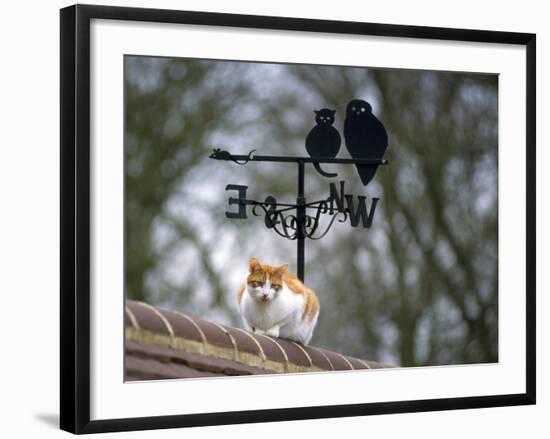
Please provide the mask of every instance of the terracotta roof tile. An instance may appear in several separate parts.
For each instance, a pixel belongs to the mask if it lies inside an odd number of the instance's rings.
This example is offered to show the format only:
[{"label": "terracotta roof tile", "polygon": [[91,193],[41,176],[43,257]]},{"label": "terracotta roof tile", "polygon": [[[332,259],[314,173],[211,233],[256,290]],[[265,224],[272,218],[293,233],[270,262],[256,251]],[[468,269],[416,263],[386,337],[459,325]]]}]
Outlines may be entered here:
[{"label": "terracotta roof tile", "polygon": [[[144,374],[158,375],[155,365],[157,363],[165,363],[169,362],[173,364],[186,366],[200,372],[207,372],[222,375],[241,375],[260,374],[271,373],[263,369],[253,367],[230,360],[169,348],[130,341],[126,341],[126,370],[128,375],[136,375],[140,372]],[[143,369],[139,370],[132,369],[128,370],[128,360],[131,358],[144,358],[152,360],[146,364],[142,363]],[[184,369],[180,369],[182,373],[179,377],[188,377]],[[131,380],[127,375],[126,379]]]},{"label": "terracotta roof tile", "polygon": [[143,302],[127,301],[126,303],[128,308],[135,318],[141,328],[145,328],[153,333],[169,335],[166,326],[162,320],[154,311],[155,308]]},{"label": "terracotta roof tile", "polygon": [[200,342],[205,342],[204,334],[198,324],[191,318],[184,314],[158,308],[161,313],[167,320],[170,324],[176,337],[181,337],[186,338]]},{"label": "terracotta roof tile", "polygon": [[228,330],[233,337],[237,345],[239,352],[247,353],[260,356],[261,346],[256,339],[250,333],[243,330],[239,328],[228,328]]},{"label": "terracotta roof tile", "polygon": [[217,323],[191,317],[180,312],[157,308],[143,302],[127,301],[125,317],[126,358],[126,380],[133,380],[259,374],[285,372],[313,372],[317,371],[373,369],[391,366],[346,356],[338,353],[311,346],[303,346],[292,341],[251,333],[239,328],[226,327]]}]

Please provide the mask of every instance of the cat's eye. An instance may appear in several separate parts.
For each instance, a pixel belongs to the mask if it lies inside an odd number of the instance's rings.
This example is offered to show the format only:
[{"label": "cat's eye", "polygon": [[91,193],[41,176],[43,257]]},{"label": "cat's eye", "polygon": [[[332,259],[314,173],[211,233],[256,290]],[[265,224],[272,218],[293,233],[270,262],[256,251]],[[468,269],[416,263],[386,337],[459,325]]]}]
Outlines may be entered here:
[{"label": "cat's eye", "polygon": [[260,282],[254,281],[252,282],[250,282],[251,287],[253,288],[257,288],[261,286],[262,284]]},{"label": "cat's eye", "polygon": [[363,108],[365,107],[361,108],[361,112],[365,112],[365,108]]},{"label": "cat's eye", "polygon": [[273,285],[272,287],[275,291],[279,291],[281,288],[281,286],[279,285]]},{"label": "cat's eye", "polygon": [[355,111],[356,109],[356,107],[352,107],[352,111]]}]

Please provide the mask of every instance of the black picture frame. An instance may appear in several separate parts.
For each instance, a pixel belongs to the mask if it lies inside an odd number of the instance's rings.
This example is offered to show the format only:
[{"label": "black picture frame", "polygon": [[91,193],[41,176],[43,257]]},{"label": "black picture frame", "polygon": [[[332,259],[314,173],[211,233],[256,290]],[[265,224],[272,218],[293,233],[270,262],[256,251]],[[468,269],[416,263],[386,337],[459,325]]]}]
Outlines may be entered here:
[{"label": "black picture frame", "polygon": [[[89,433],[246,423],[350,416],[535,404],[536,399],[535,276],[536,238],[535,234],[536,198],[535,176],[536,94],[536,38],[535,34],[412,26],[276,17],[102,6],[74,5],[61,10],[60,29],[61,138],[60,153],[61,175],[61,212],[60,365],[60,429],[75,433]],[[527,165],[526,224],[526,358],[525,393],[503,395],[324,406],[231,412],[223,412],[117,419],[90,420],[90,217],[91,213],[90,192],[90,22],[94,19],[171,23],[309,32],[316,32],[455,41],[510,44],[526,46],[526,161]]]}]

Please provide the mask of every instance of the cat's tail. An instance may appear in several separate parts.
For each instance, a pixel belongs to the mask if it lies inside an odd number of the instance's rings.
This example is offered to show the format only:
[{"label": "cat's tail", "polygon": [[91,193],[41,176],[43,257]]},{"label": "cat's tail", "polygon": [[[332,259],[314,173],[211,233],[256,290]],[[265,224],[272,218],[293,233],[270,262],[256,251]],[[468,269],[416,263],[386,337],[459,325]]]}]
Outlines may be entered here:
[{"label": "cat's tail", "polygon": [[337,173],[330,173],[323,170],[318,162],[312,162],[316,170],[322,175],[326,177],[332,178],[337,177]]}]

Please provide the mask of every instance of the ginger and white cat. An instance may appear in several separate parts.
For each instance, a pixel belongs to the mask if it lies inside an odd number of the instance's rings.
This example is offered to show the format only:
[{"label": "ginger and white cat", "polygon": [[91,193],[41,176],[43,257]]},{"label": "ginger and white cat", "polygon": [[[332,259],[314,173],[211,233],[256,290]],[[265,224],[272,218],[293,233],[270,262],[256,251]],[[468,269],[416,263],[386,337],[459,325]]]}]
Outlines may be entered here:
[{"label": "ginger and white cat", "polygon": [[295,275],[288,271],[288,264],[276,266],[261,263],[255,258],[251,258],[249,262],[249,271],[246,281],[237,292],[237,299],[246,329],[256,333],[293,340],[305,345],[310,341],[319,315],[319,301],[313,290],[306,287]]}]

